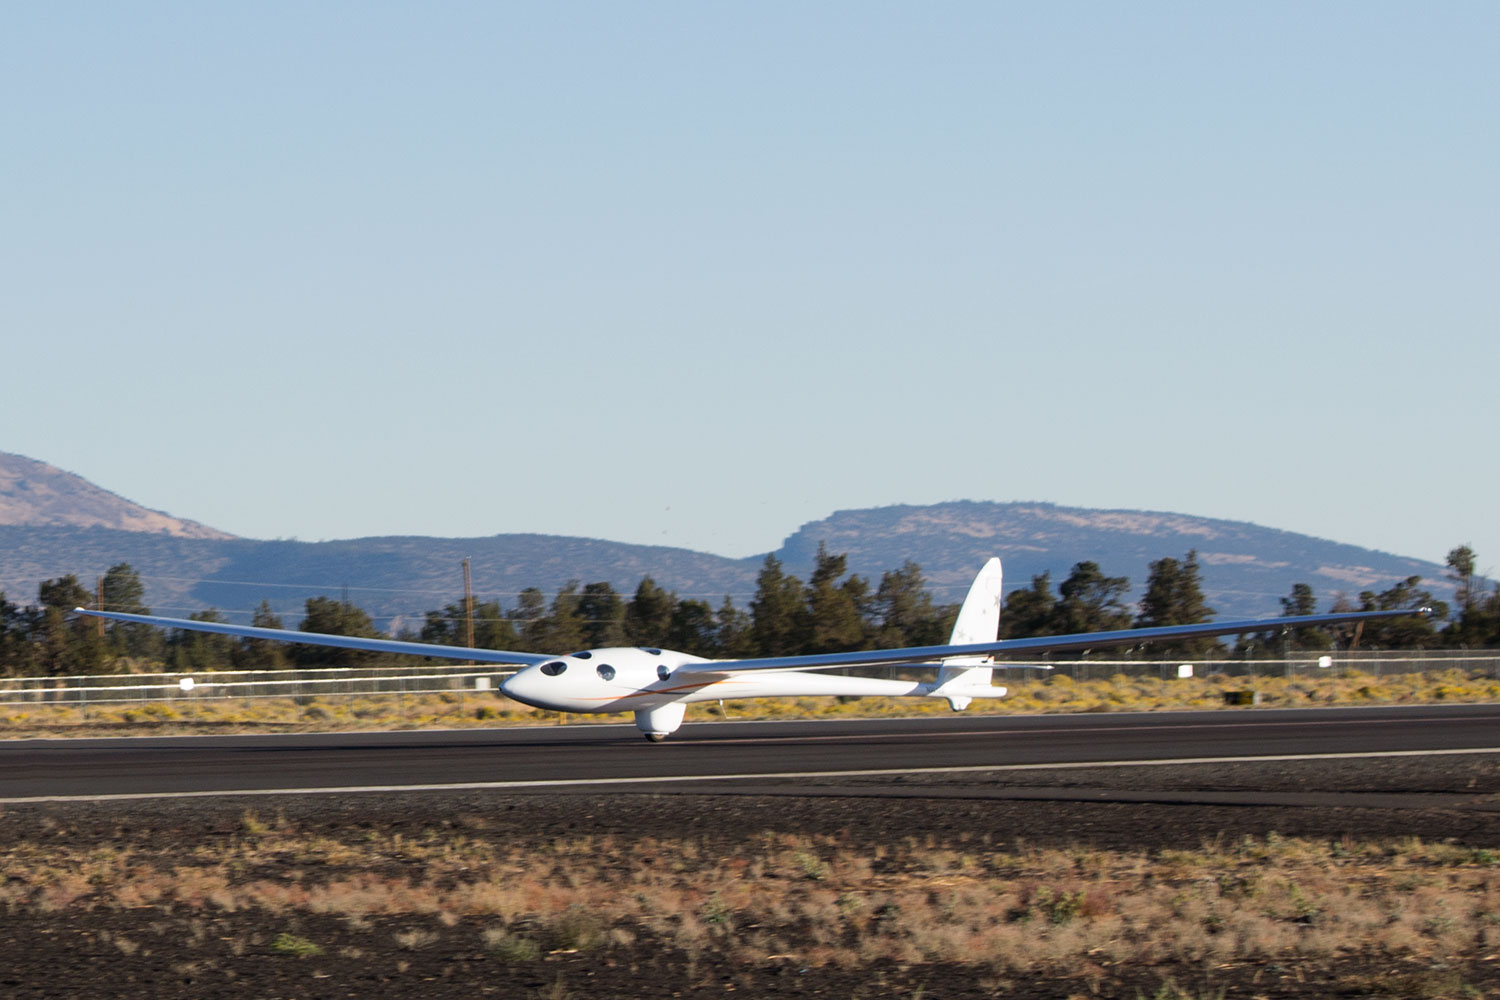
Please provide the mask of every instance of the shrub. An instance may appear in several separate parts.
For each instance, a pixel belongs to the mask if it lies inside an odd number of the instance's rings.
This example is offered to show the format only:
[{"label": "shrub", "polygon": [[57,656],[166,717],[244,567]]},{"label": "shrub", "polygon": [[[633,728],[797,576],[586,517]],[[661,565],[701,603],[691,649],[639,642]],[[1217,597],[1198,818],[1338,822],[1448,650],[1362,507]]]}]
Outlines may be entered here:
[{"label": "shrub", "polygon": [[287,933],[281,933],[272,941],[271,948],[277,953],[294,955],[298,957],[310,957],[323,954],[323,950],[319,945],[305,938]]},{"label": "shrub", "polygon": [[502,931],[489,931],[484,936],[489,953],[499,960],[508,963],[517,963],[534,961],[541,956],[541,946],[533,939],[527,936],[512,934]]},{"label": "shrub", "polygon": [[551,921],[549,928],[551,941],[555,949],[585,951],[594,949],[603,943],[606,935],[603,921],[595,914],[579,904],[573,904]]}]

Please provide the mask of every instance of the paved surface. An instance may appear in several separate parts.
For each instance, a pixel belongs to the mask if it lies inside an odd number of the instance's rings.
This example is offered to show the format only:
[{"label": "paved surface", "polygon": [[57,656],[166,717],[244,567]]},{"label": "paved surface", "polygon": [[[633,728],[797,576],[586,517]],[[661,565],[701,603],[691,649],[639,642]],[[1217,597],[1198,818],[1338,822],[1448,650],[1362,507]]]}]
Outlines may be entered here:
[{"label": "paved surface", "polygon": [[[1500,705],[1005,717],[960,716],[903,720],[763,723],[707,723],[687,725],[664,744],[647,744],[633,727],[585,725],[471,731],[18,741],[0,744],[0,801],[36,797],[238,792],[257,790],[423,787],[505,782],[555,790],[558,782],[632,780],[631,789],[694,792],[1033,797],[1128,800],[1127,792],[1054,781],[1039,791],[1016,782],[952,785],[955,769],[1100,762],[1477,749],[1500,746]],[[1174,801],[1173,795],[1228,804],[1274,804],[1270,797],[1297,795],[1296,790],[1157,789],[1140,801]],[[923,769],[947,770],[948,790],[920,785]]]}]

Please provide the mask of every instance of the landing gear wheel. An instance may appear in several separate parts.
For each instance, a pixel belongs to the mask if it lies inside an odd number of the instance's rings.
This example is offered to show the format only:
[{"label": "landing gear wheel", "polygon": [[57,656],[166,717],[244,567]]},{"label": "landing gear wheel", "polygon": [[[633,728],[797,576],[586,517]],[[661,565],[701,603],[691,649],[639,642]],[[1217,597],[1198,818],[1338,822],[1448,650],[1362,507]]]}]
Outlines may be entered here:
[{"label": "landing gear wheel", "polygon": [[654,743],[659,743],[665,740],[668,734],[664,733],[653,733],[644,734],[647,740]]}]

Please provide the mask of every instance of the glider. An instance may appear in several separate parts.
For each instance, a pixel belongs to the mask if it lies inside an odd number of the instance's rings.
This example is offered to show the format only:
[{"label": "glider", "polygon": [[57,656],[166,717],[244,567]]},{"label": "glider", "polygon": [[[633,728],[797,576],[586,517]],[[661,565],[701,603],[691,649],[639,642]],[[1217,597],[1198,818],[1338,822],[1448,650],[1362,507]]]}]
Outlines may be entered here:
[{"label": "glider", "polygon": [[[1012,669],[993,660],[997,654],[1037,654],[1097,649],[1159,640],[1225,635],[1427,613],[1428,609],[1323,614],[1001,640],[998,636],[1002,598],[1002,570],[999,558],[991,558],[978,573],[962,606],[949,642],[943,645],[821,654],[718,660],[652,647],[608,647],[554,655],[322,634],[76,608],[76,613],[106,619],[267,640],[513,665],[521,668],[502,682],[499,689],[512,699],[540,709],[576,713],[633,713],[636,726],[651,741],[661,741],[681,726],[687,704],[736,698],[878,695],[943,698],[955,712],[966,708],[974,698],[1003,698],[1007,688],[992,684],[993,669]],[[820,673],[834,668],[883,666],[932,667],[938,671],[931,682]]]}]

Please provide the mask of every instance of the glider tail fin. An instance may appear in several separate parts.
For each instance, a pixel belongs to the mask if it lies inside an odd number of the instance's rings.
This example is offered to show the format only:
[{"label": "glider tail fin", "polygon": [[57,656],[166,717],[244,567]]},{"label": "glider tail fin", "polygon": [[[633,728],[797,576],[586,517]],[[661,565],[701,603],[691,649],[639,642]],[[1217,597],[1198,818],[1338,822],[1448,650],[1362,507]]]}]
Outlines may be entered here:
[{"label": "glider tail fin", "polygon": [[[961,608],[950,640],[950,644],[964,644],[994,641],[998,636],[1003,595],[1001,561],[992,557],[978,573]],[[1003,697],[1004,688],[991,688],[993,658],[986,656],[964,656],[945,659],[939,671],[933,694],[947,699],[954,710],[966,708],[973,696]]]}]

